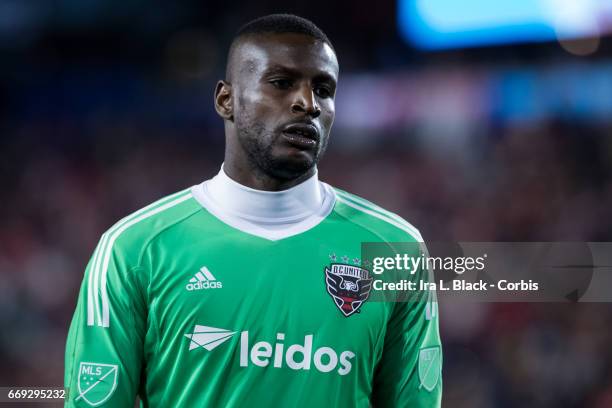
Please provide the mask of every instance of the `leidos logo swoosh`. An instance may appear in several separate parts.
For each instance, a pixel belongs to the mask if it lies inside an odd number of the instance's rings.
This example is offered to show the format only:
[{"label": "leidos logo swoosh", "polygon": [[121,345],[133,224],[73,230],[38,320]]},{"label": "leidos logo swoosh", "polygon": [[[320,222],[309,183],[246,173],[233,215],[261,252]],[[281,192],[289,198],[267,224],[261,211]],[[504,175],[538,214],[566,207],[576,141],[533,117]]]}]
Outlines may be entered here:
[{"label": "leidos logo swoosh", "polygon": [[209,351],[210,351],[231,338],[236,332],[232,332],[228,330],[222,329],[199,325],[195,325],[193,333],[187,334],[184,335],[191,340],[189,350],[192,350],[199,347],[202,347]]},{"label": "leidos logo swoosh", "polygon": [[222,282],[218,281],[208,269],[206,266],[203,266],[190,280],[186,287],[188,291],[222,288]]},{"label": "leidos logo swoosh", "polygon": [[[313,365],[316,370],[325,373],[335,371],[340,375],[347,375],[352,369],[352,360],[356,354],[347,350],[338,354],[332,347],[323,346],[313,351],[313,343],[314,335],[310,334],[305,336],[303,342],[286,346],[283,342],[285,338],[285,333],[276,333],[276,341],[274,345],[265,341],[257,341],[250,348],[249,331],[242,331],[240,335],[240,367],[247,367],[251,364],[260,367],[282,368],[285,366],[293,370],[310,370]],[[237,332],[224,329],[196,325],[192,333],[184,335],[191,340],[189,350],[201,347],[211,351],[232,337]]]}]

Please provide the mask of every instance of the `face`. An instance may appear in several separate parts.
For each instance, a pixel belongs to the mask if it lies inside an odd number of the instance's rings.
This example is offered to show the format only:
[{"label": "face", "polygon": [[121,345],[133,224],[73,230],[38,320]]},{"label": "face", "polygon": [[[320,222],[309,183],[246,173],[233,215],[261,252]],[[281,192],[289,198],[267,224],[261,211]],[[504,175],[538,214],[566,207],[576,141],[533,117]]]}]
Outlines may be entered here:
[{"label": "face", "polygon": [[305,35],[289,33],[257,35],[246,38],[233,53],[231,80],[231,100],[235,140],[233,154],[237,160],[249,161],[250,166],[273,178],[289,180],[314,172],[314,168],[326,148],[335,113],[334,102],[338,73],[338,64],[335,54],[329,45]]}]

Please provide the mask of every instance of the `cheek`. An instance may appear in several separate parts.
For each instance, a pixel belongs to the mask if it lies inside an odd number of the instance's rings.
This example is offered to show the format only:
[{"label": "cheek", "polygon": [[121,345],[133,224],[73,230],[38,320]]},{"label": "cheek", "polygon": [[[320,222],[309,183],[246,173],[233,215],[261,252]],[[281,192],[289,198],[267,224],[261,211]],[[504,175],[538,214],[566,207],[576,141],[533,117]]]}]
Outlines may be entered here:
[{"label": "cheek", "polygon": [[333,103],[329,103],[322,106],[321,107],[321,114],[320,119],[321,123],[324,127],[329,129],[332,125],[335,117],[335,106]]},{"label": "cheek", "polygon": [[249,112],[250,116],[254,116],[258,117],[266,115],[274,110],[275,101],[261,87],[255,86],[250,86],[243,88],[237,97],[238,99],[239,109]]}]

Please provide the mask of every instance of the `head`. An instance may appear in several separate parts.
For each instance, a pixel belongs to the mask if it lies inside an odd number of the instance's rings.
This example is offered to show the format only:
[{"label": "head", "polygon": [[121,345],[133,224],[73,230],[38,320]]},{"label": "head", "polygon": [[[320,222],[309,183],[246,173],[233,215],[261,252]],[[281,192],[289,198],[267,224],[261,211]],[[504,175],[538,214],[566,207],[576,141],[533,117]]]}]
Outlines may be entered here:
[{"label": "head", "polygon": [[326,149],[335,112],[334,101],[339,68],[335,52],[326,35],[310,21],[296,16],[279,14],[266,16],[252,21],[241,28],[232,42],[228,57],[225,80],[219,81],[215,90],[215,109],[225,122],[226,144],[225,167],[229,174],[240,181],[247,179],[267,180],[283,186],[295,184],[313,174],[317,163]]}]

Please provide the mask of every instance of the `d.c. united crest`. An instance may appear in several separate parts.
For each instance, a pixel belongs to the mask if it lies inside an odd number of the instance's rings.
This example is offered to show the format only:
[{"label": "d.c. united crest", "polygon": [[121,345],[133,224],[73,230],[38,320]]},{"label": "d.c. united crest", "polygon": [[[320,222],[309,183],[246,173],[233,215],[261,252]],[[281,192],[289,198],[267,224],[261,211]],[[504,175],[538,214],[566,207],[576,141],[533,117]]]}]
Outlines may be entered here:
[{"label": "d.c. united crest", "polygon": [[363,303],[368,299],[372,285],[373,280],[370,276],[370,272],[360,267],[347,264],[331,264],[330,267],[325,267],[325,277],[327,292],[329,293],[336,305],[346,318],[348,317],[357,312],[358,312]]}]

